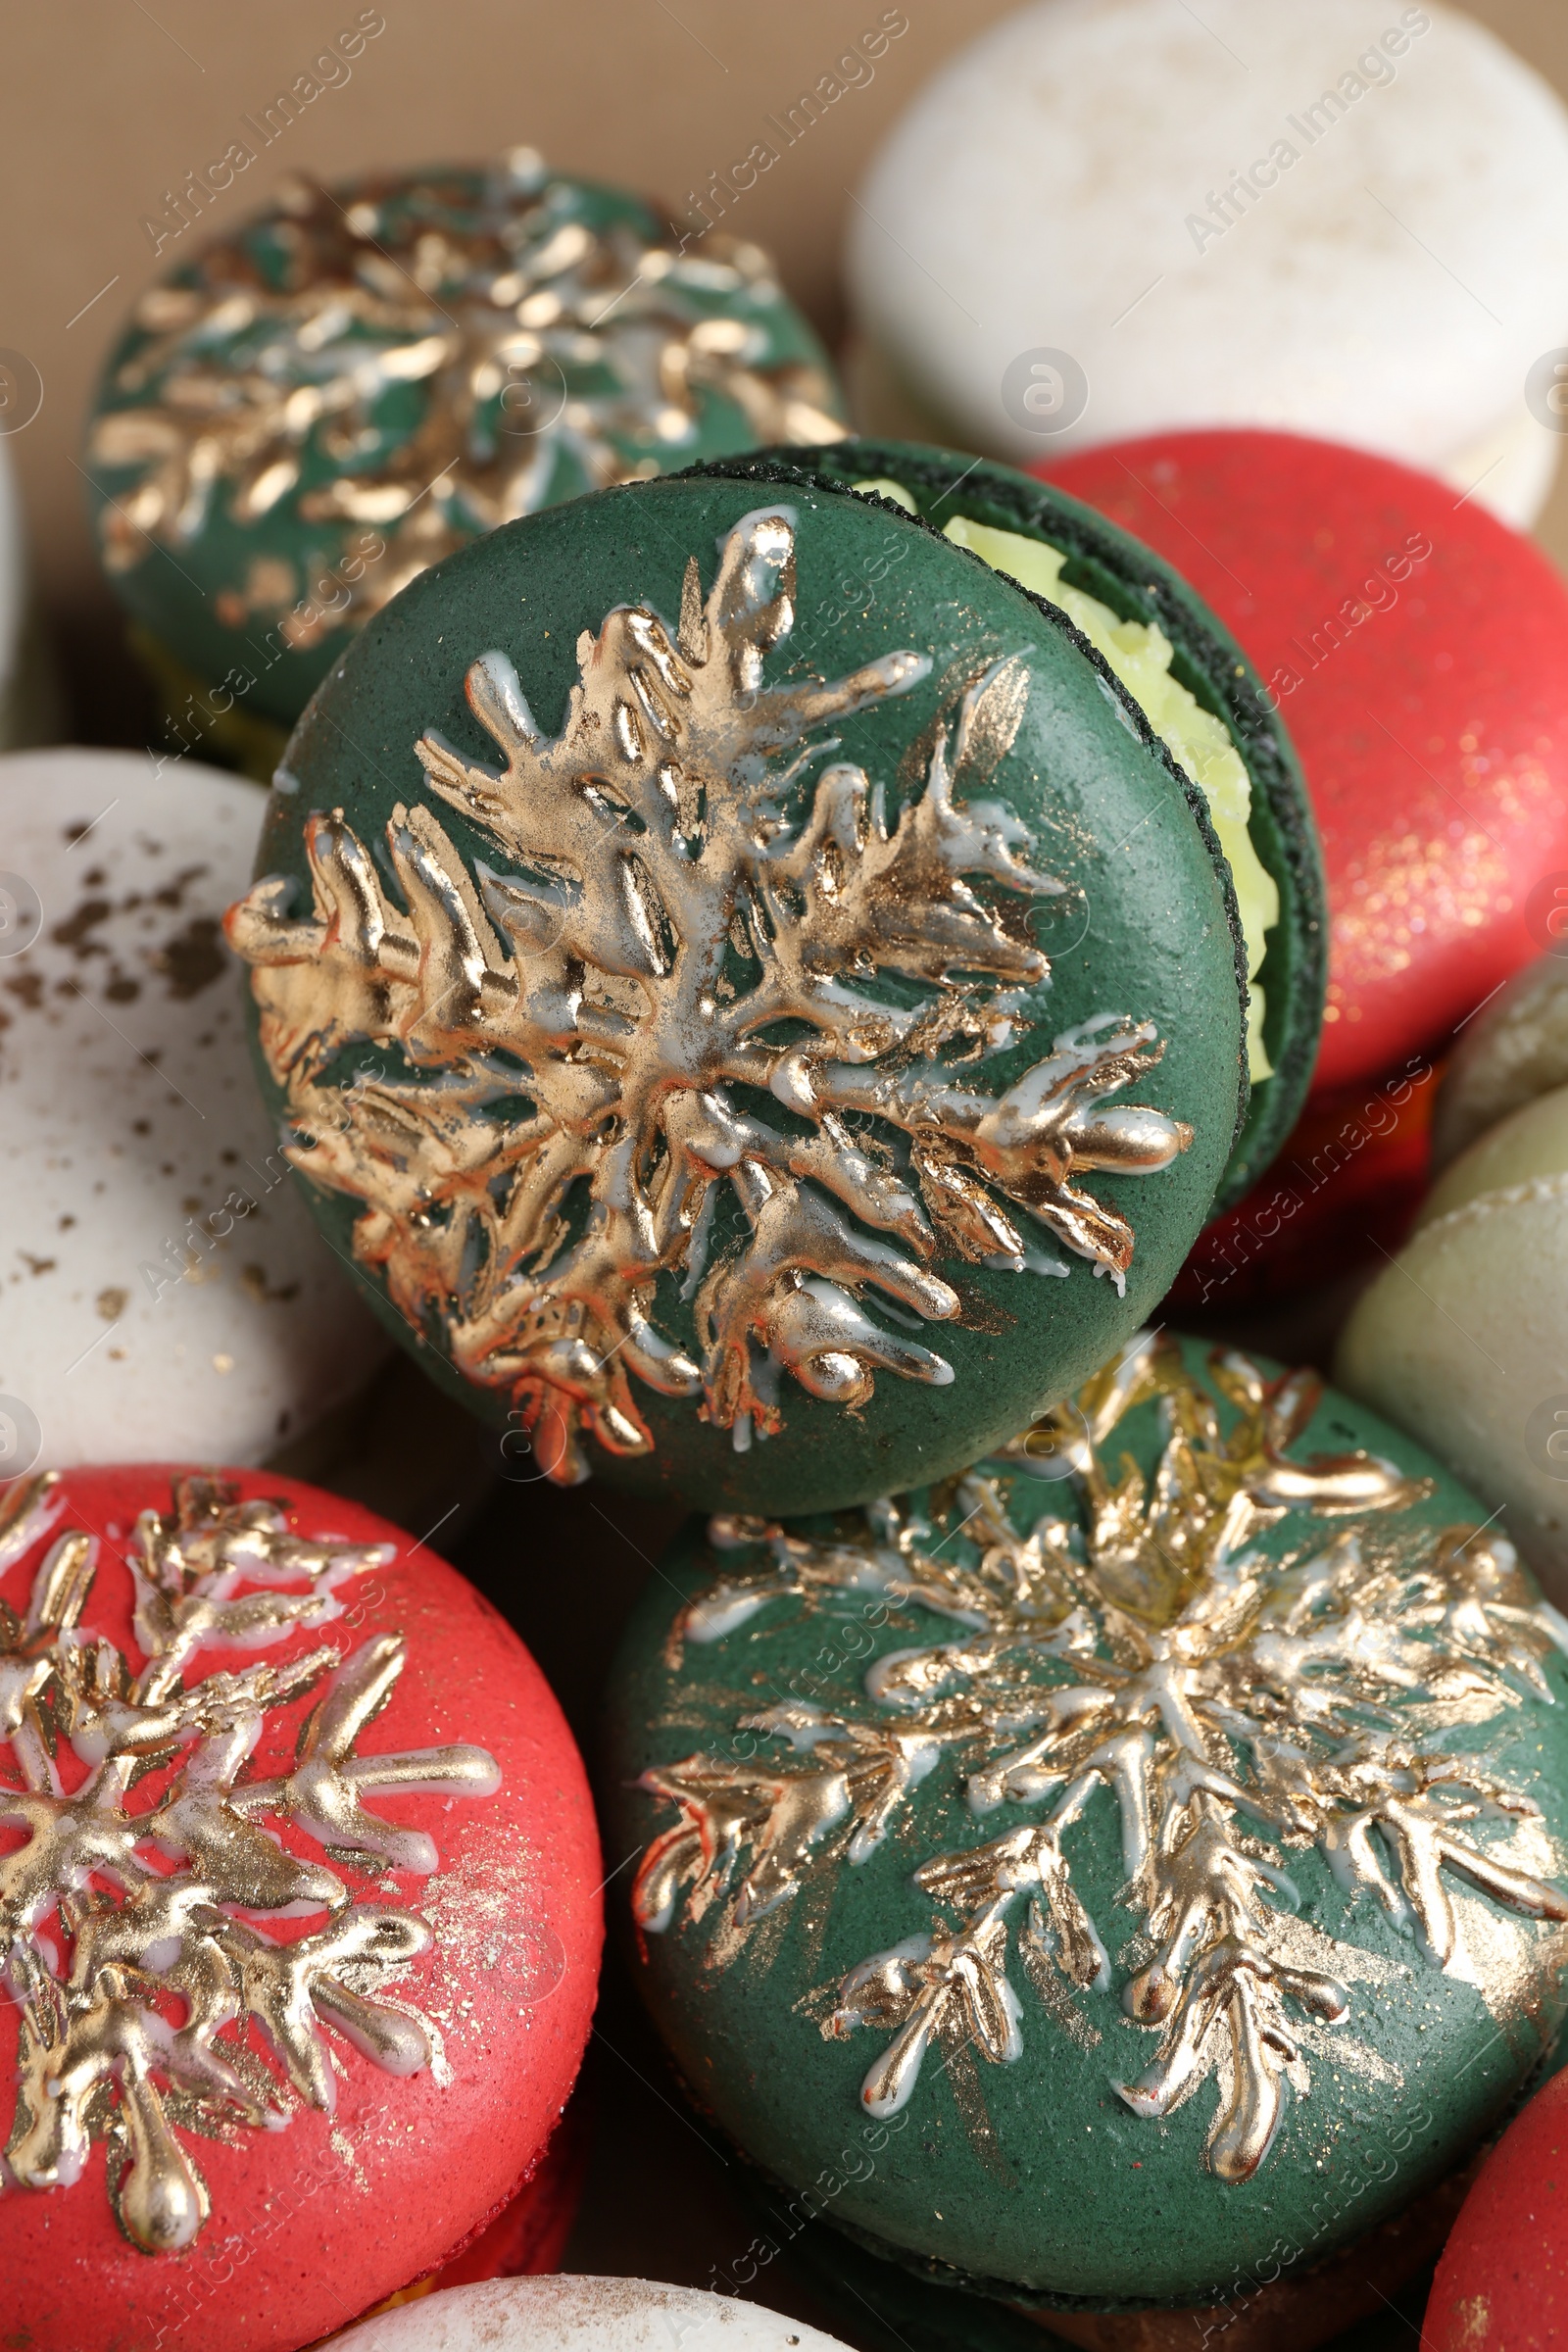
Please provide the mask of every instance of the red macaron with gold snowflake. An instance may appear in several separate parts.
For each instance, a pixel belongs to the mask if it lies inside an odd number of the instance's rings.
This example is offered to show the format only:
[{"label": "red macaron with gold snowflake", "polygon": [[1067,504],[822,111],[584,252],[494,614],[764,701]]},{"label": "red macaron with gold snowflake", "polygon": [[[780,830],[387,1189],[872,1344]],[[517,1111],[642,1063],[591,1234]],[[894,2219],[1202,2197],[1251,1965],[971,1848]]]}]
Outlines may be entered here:
[{"label": "red macaron with gold snowflake", "polygon": [[356,1506],[284,1478],[142,1465],[43,1476],[0,1489],[0,1936],[11,2002],[0,2014],[0,2264],[9,2340],[84,2351],[297,2352],[493,2235],[513,2249],[530,2233],[497,2221],[535,2179],[576,2073],[593,2008],[601,1936],[598,1844],[582,1764],[547,1684],[506,1622],[425,1546]]}]

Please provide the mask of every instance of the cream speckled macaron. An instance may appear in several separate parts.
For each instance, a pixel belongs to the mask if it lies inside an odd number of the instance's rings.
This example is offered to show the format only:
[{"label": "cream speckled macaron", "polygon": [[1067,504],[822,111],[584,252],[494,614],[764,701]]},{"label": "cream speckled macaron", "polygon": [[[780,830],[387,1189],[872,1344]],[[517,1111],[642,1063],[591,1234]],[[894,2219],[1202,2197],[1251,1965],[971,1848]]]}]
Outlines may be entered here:
[{"label": "cream speckled macaron", "polygon": [[1342,1339],[1337,1368],[1339,1383],[1418,1437],[1504,1517],[1508,1532],[1559,1604],[1568,1598],[1568,1085],[1527,1102],[1475,1141],[1448,1166],[1428,1198],[1409,1243],[1360,1300]]},{"label": "cream speckled macaron", "polygon": [[212,1459],[252,1464],[292,1441],[365,1383],[386,1347],[315,1231],[246,1066],[240,975],[223,949],[219,918],[249,876],[264,808],[255,789],[186,761],[155,771],[139,755],[67,749],[0,760],[0,1475],[89,1460]]},{"label": "cream speckled macaron", "polygon": [[358,2327],[339,2339],[342,2352],[845,2352],[836,2338],[754,2305],[696,2290],[627,2278],[550,2277],[496,2281],[443,2291]]},{"label": "cream speckled macaron", "polygon": [[1438,471],[1523,526],[1544,505],[1561,443],[1525,399],[1530,369],[1568,340],[1568,116],[1548,86],[1491,33],[1448,7],[1380,0],[1041,0],[999,23],[940,70],[881,148],[852,212],[847,270],[862,344],[857,391],[860,429],[949,439],[1016,461],[1169,426],[1268,425],[1348,442]]}]

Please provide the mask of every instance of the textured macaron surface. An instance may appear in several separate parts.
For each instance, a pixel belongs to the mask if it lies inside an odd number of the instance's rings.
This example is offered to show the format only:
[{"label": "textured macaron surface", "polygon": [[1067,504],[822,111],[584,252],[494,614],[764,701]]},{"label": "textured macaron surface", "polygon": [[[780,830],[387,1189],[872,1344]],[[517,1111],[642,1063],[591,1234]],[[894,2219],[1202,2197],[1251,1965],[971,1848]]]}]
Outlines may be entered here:
[{"label": "textured macaron surface", "polygon": [[329,1236],[429,1368],[514,1425],[552,1476],[602,1468],[709,1505],[832,1505],[970,1457],[1088,1373],[1162,1294],[1208,1207],[1230,1152],[1246,1088],[1234,903],[1200,801],[1063,618],[916,519],[847,492],[801,487],[760,506],[756,483],[688,478],[610,491],[496,532],[422,578],[363,635],[298,729],[262,842],[259,881],[228,927],[251,965],[265,1081]]},{"label": "textured macaron surface", "polygon": [[597,1837],[581,1763],[553,1696],[517,1638],[459,1576],[401,1531],[333,1495],[267,1475],[144,1466],[75,1472],[8,1487],[0,1547],[0,1912],[12,1955],[0,2100],[8,2167],[0,2219],[5,2323],[19,2342],[116,2352],[173,2342],[197,2352],[298,2352],[434,2267],[486,2223],[540,2158],[575,2075],[594,2001],[602,1928]]},{"label": "textured macaron surface", "polygon": [[1302,1375],[1146,1336],[997,1459],[927,1492],[785,1527],[720,1518],[677,1545],[630,1632],[612,1680],[605,1787],[612,1841],[644,1854],[620,1915],[650,2008],[695,2099],[774,2180],[875,2250],[1005,2299],[1212,2305],[1268,2259],[1306,2270],[1454,2168],[1537,2067],[1555,2033],[1568,1914],[1568,1633],[1466,1493],[1392,1427]]},{"label": "textured macaron surface", "polygon": [[1365,0],[1224,0],[1197,13],[1179,0],[1039,0],[1005,15],[938,68],[874,158],[851,217],[846,268],[854,315],[903,381],[949,421],[956,445],[1012,458],[1126,437],[1161,426],[1280,424],[1440,468],[1517,424],[1528,434],[1526,475],[1550,466],[1550,438],[1524,410],[1525,374],[1568,330],[1568,116],[1554,90],[1486,28],[1452,7]]},{"label": "textured macaron surface", "polygon": [[293,1442],[366,1383],[388,1348],[317,1233],[245,1063],[245,979],[222,943],[221,917],[252,867],[266,800],[252,787],[191,761],[171,761],[156,775],[144,755],[72,749],[13,755],[0,762],[0,1475],[98,1459],[259,1460]]},{"label": "textured macaron surface", "polygon": [[1568,2326],[1568,2081],[1560,2073],[1542,2088],[1490,2153],[1455,2223],[1436,2275],[1423,2322],[1422,2344],[1431,2352],[1550,2352]]},{"label": "textured macaron surface", "polygon": [[718,231],[688,256],[651,205],[621,190],[550,173],[533,151],[518,149],[494,167],[377,176],[328,190],[290,178],[270,207],[147,290],[108,366],[86,446],[94,517],[106,569],[133,615],[215,693],[212,702],[290,725],[351,633],[422,568],[497,523],[590,489],[768,441],[816,441],[837,428],[839,399],[822,351],[759,248]]},{"label": "textured macaron surface", "polygon": [[1568,863],[1568,588],[1536,547],[1438,481],[1383,459],[1281,433],[1198,432],[1152,436],[1053,464],[1052,478],[1175,562],[1244,645],[1297,748],[1312,798],[1328,875],[1330,974],[1315,1084],[1322,1091],[1360,1081],[1443,1041],[1513,972],[1550,942],[1531,896]]},{"label": "textured macaron surface", "polygon": [[1425,1201],[1407,1243],[1357,1299],[1338,1342],[1336,1374],[1352,1394],[1389,1415],[1433,1449],[1492,1506],[1557,1604],[1568,1602],[1568,1356],[1561,1303],[1568,1287],[1568,1088],[1536,1098],[1490,1130],[1448,1166]]},{"label": "textured macaron surface", "polygon": [[851,438],[825,449],[722,462],[714,470],[781,474],[798,466],[906,504],[944,534],[1069,614],[1129,691],[1146,720],[1202,794],[1236,888],[1249,974],[1248,1043],[1253,1094],[1219,1197],[1236,1198],[1268,1163],[1301,1108],[1317,1052],[1327,953],[1325,887],[1309,799],[1283,720],[1233,635],[1171,565],[1083,502],[1013,469],[920,445]]},{"label": "textured macaron surface", "polygon": [[845,2352],[843,2347],[820,2331],[735,2298],[633,2278],[568,2277],[504,2281],[442,2293],[414,2307],[367,2323],[344,2340],[344,2352]]}]

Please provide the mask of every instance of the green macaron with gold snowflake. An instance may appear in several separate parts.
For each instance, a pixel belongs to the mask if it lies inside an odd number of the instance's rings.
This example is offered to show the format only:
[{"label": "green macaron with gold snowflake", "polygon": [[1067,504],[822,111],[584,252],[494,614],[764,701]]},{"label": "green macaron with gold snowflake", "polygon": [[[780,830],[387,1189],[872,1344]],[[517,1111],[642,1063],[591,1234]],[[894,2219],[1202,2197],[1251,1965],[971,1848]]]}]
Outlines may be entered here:
[{"label": "green macaron with gold snowflake", "polygon": [[502,526],[429,568],[357,636],[300,722],[276,780],[252,890],[227,920],[251,975],[258,1052],[269,1101],[330,1242],[427,1370],[499,1425],[511,1472],[606,1478],[717,1509],[829,1508],[962,1466],[1087,1377],[1158,1304],[1225,1180],[1250,1104],[1247,947],[1234,879],[1207,799],[1067,612],[915,513],[779,456],[585,495]]},{"label": "green macaron with gold snowflake", "polygon": [[1015,2352],[1050,2330],[1102,2351],[1206,2340],[1309,2348],[1383,2306],[1441,2244],[1460,2170],[1549,2060],[1563,2015],[1568,1940],[1568,1631],[1476,1501],[1404,1436],[1302,1373],[1146,1332],[1072,1397],[959,1475],[846,1512],[779,1521],[725,1514],[691,1527],[660,1563],[611,1679],[604,1792],[612,1847],[641,1857],[618,1911],[648,2006],[697,2105],[756,2166],[768,2260],[809,2230],[810,2264],[878,2345]]},{"label": "green macaron with gold snowflake", "polygon": [[270,767],[286,731],[359,628],[418,572],[496,525],[582,492],[769,442],[815,442],[840,430],[839,397],[821,348],[759,247],[719,230],[678,232],[656,206],[617,188],[551,172],[531,149],[515,149],[490,169],[440,168],[324,186],[290,176],[265,209],[144,292],[106,368],[84,452],[93,523],[107,575],[188,727]]}]

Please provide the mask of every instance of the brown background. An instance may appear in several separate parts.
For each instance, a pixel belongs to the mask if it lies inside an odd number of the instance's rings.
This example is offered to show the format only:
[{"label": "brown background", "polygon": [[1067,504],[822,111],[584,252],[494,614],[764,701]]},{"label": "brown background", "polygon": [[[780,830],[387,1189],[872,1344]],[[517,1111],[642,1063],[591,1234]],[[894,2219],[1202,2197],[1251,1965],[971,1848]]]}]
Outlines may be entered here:
[{"label": "brown background", "polygon": [[[0,114],[0,207],[10,231],[0,294],[0,345],[24,352],[42,374],[45,400],[37,419],[12,442],[47,599],[74,637],[104,612],[74,463],[92,383],[132,298],[159,269],[264,199],[288,168],[334,177],[375,166],[478,157],[517,142],[535,143],[557,166],[653,190],[683,211],[688,191],[747,153],[768,114],[785,108],[883,13],[884,0],[611,0],[548,7],[535,0],[381,0],[386,29],[368,43],[347,83],[321,93],[160,263],[140,222],[188,172],[214,157],[360,13],[359,1],[65,0],[65,5],[8,9]],[[760,180],[733,214],[734,225],[778,253],[787,284],[831,337],[843,323],[836,270],[848,196],[880,135],[943,56],[1004,11],[1005,0],[902,0],[909,29],[891,42],[870,82],[849,91]],[[1476,0],[1472,9],[1568,92],[1568,7],[1563,0]],[[1560,489],[1544,535],[1568,564],[1568,487]]]}]

